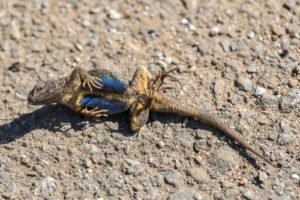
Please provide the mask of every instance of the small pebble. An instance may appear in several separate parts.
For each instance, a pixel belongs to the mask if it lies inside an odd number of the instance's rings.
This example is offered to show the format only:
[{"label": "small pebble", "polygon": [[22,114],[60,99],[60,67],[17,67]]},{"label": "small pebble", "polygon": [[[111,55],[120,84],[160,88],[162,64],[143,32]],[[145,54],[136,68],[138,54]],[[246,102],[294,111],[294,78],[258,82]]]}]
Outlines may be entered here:
[{"label": "small pebble", "polygon": [[43,191],[50,193],[54,192],[55,191],[57,187],[56,184],[56,180],[54,178],[50,177],[47,177],[41,181],[41,186]]},{"label": "small pebble", "polygon": [[257,87],[255,91],[255,95],[258,96],[260,96],[266,93],[266,89],[262,87]]},{"label": "small pebble", "polygon": [[92,161],[89,159],[84,159],[83,162],[83,166],[86,168],[91,168],[92,166]]},{"label": "small pebble", "polygon": [[251,66],[247,68],[246,71],[246,72],[250,74],[257,73],[257,68],[253,66]]},{"label": "small pebble", "polygon": [[268,176],[265,172],[261,172],[260,170],[258,177],[259,181],[262,181],[260,182],[264,183],[268,180]]},{"label": "small pebble", "polygon": [[279,136],[278,143],[281,145],[285,145],[290,144],[294,142],[294,138],[292,134],[293,133],[287,132],[282,132]]},{"label": "small pebble", "polygon": [[20,99],[20,100],[27,101],[27,95],[26,95],[16,92],[16,97]]},{"label": "small pebble", "polygon": [[122,18],[124,16],[122,14],[113,9],[109,9],[108,11],[108,15],[110,19],[114,20],[118,20]]},{"label": "small pebble", "polygon": [[289,86],[292,88],[296,87],[298,84],[298,80],[294,79],[290,79],[289,82]]},{"label": "small pebble", "polygon": [[233,52],[238,51],[240,47],[238,43],[236,42],[232,42],[230,46],[230,50]]},{"label": "small pebble", "polygon": [[198,192],[190,188],[181,188],[177,190],[174,193],[169,196],[168,200],[201,200],[203,199],[202,195]]},{"label": "small pebble", "polygon": [[252,90],[253,86],[252,81],[250,79],[242,77],[240,77],[236,80],[236,84],[237,86],[240,90],[248,92]]},{"label": "small pebble", "polygon": [[173,61],[172,57],[167,57],[166,56],[165,61],[167,64],[171,64]]},{"label": "small pebble", "polygon": [[162,149],[165,145],[163,141],[159,141],[156,146],[160,149]]},{"label": "small pebble", "polygon": [[293,174],[292,173],[291,178],[298,181],[299,179],[300,181],[300,179],[299,175],[295,174]]},{"label": "small pebble", "polygon": [[268,139],[272,141],[274,141],[278,139],[278,135],[274,132],[270,132],[268,135]]},{"label": "small pebble", "polygon": [[165,175],[165,179],[166,183],[167,183],[175,187],[176,186],[180,185],[180,184],[182,180],[181,174],[177,171],[173,170],[171,170]]},{"label": "small pebble", "polygon": [[182,18],[181,23],[183,25],[188,25],[190,23],[188,19],[184,18]]},{"label": "small pebble", "polygon": [[255,199],[255,195],[253,191],[249,190],[248,190],[244,193],[244,197],[248,200],[250,200]]},{"label": "small pebble", "polygon": [[214,27],[212,27],[209,33],[209,37],[210,35],[211,37],[216,35],[220,33],[220,28],[216,26]]},{"label": "small pebble", "polygon": [[204,168],[200,167],[198,168],[192,168],[188,170],[188,171],[191,176],[192,177],[199,183],[208,183],[210,181],[210,177],[206,170]]},{"label": "small pebble", "polygon": [[247,185],[249,182],[249,180],[245,178],[241,178],[243,179],[239,180],[239,184],[242,185]]},{"label": "small pebble", "polygon": [[255,34],[253,31],[250,31],[247,35],[248,38],[250,39],[254,38]]}]

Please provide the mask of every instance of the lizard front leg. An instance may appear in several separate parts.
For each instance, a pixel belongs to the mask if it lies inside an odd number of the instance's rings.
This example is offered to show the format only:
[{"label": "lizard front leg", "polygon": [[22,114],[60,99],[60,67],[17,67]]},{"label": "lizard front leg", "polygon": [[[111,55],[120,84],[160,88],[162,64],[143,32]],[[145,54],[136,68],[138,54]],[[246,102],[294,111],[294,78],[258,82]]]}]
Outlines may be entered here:
[{"label": "lizard front leg", "polygon": [[101,109],[97,107],[93,108],[90,110],[86,107],[81,110],[80,111],[81,114],[85,116],[94,117],[107,117],[108,115],[108,110]]},{"label": "lizard front leg", "polygon": [[83,88],[87,87],[85,86],[87,85],[90,91],[93,92],[93,88],[100,89],[102,89],[102,81],[100,78],[90,75],[89,72],[81,68],[75,68],[71,74],[70,77],[70,81],[74,81],[79,80],[80,83]]}]

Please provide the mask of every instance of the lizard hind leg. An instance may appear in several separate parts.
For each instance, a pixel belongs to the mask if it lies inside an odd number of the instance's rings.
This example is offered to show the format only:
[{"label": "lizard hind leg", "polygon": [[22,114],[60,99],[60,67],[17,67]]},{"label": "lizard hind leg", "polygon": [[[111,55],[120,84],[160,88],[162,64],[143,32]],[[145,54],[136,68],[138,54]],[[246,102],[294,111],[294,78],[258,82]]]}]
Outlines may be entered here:
[{"label": "lizard hind leg", "polygon": [[143,125],[145,125],[148,120],[149,114],[149,106],[145,106],[142,102],[138,100],[137,102],[133,104],[130,110],[130,122],[131,130],[135,133],[139,132]]},{"label": "lizard hind leg", "polygon": [[179,83],[181,87],[182,87],[181,83],[175,77],[169,74],[176,70],[179,68],[175,67],[167,71],[162,71],[157,74],[154,79],[152,79],[149,83],[148,89],[149,87],[150,89],[152,94],[157,91],[161,91],[169,89],[173,89],[170,87],[162,87],[163,83],[165,78],[169,77],[173,80]]}]

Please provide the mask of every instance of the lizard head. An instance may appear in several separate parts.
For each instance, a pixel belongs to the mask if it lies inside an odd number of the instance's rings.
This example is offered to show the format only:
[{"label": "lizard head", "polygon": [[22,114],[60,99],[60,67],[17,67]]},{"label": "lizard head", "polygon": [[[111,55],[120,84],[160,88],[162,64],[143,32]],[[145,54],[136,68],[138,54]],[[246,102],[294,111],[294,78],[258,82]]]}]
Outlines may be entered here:
[{"label": "lizard head", "polygon": [[53,103],[58,102],[61,97],[63,94],[63,89],[64,84],[60,83],[60,81],[56,80],[46,80],[48,81],[41,82],[37,84],[36,85],[29,93],[28,98],[28,103],[32,105],[40,105]]}]

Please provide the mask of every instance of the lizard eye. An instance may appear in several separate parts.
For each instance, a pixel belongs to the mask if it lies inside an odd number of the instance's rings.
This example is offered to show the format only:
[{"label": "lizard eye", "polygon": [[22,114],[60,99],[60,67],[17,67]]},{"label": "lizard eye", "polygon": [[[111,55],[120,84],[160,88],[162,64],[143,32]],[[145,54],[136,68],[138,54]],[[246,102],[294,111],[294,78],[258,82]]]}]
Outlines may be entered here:
[{"label": "lizard eye", "polygon": [[37,92],[41,91],[43,87],[39,85],[37,85],[34,91]]}]

